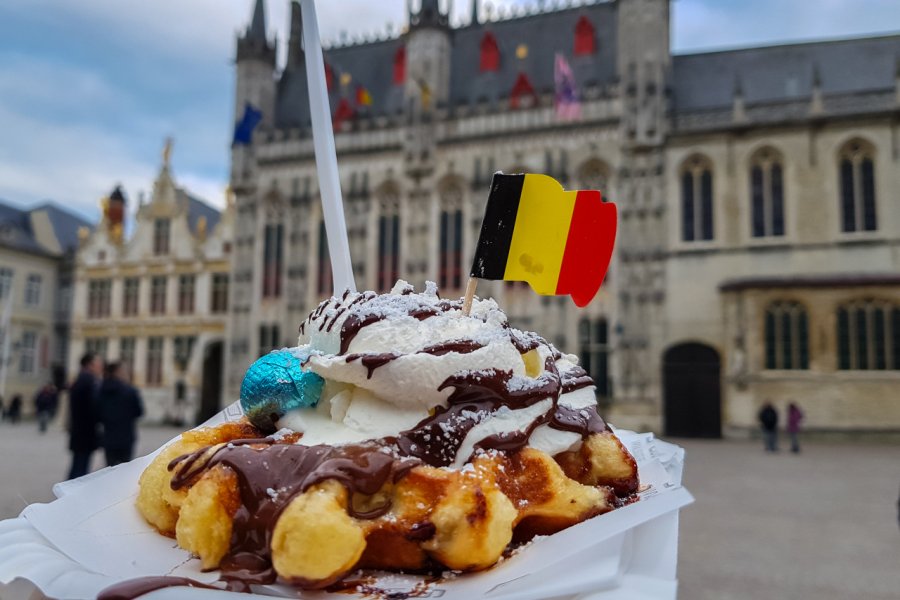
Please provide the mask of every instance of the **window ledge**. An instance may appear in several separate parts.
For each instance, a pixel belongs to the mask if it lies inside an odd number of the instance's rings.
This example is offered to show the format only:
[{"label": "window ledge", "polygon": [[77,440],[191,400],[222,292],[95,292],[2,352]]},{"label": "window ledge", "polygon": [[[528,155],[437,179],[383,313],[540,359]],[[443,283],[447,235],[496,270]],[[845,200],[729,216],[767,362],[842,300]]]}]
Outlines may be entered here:
[{"label": "window ledge", "polygon": [[841,245],[870,245],[881,244],[887,241],[882,232],[877,231],[853,232],[841,232],[836,242]]}]

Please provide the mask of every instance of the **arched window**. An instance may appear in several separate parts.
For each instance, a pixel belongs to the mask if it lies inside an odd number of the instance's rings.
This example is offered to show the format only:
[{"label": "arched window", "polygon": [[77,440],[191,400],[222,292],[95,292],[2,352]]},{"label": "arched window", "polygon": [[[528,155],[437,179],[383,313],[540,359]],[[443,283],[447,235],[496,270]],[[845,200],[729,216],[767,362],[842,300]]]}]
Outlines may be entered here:
[{"label": "arched window", "polygon": [[874,148],[869,144],[861,140],[853,140],[844,145],[839,155],[840,189],[841,199],[842,231],[846,232],[863,231],[873,231],[877,229],[877,222],[875,198]]},{"label": "arched window", "polygon": [[405,46],[400,46],[397,50],[394,56],[393,73],[393,83],[396,85],[401,85],[405,82],[406,66],[406,53]]},{"label": "arched window", "polygon": [[495,36],[490,32],[486,32],[482,39],[480,47],[480,72],[495,72],[499,70],[500,56],[499,48]]},{"label": "arched window", "polygon": [[862,300],[840,306],[837,314],[838,368],[842,370],[900,370],[900,305],[873,300]]},{"label": "arched window", "polygon": [[595,28],[586,16],[581,16],[578,21],[575,27],[574,54],[576,56],[590,55],[595,53],[596,49]]},{"label": "arched window", "polygon": [[332,292],[333,284],[333,276],[331,267],[326,228],[324,218],[320,223],[318,239],[317,268],[317,293],[321,297]]},{"label": "arched window", "polygon": [[806,309],[800,303],[788,301],[777,301],[772,303],[767,307],[765,315],[765,361],[766,369],[809,369],[809,343],[808,320]]},{"label": "arched window", "polygon": [[713,220],[713,181],[711,164],[709,160],[703,156],[695,155],[684,162],[681,172],[682,239],[685,241],[712,240],[714,235]]},{"label": "arched window", "polygon": [[462,205],[462,191],[458,186],[453,185],[446,188],[441,195],[441,205],[439,229],[439,269],[438,284],[441,289],[460,289],[462,285],[462,229],[463,218]]},{"label": "arched window", "polygon": [[399,277],[400,223],[398,193],[385,193],[380,200],[380,212],[378,222],[378,256],[377,289],[382,292],[390,290]]},{"label": "arched window", "polygon": [[527,108],[537,105],[537,97],[533,86],[525,73],[519,73],[511,91],[510,98],[510,105],[512,109],[521,108]]},{"label": "arched window", "polygon": [[751,209],[752,219],[751,228],[753,237],[783,236],[785,231],[783,165],[780,155],[771,148],[763,148],[754,154],[751,160],[750,176]]},{"label": "arched window", "polygon": [[590,159],[580,166],[577,173],[579,189],[586,190],[600,190],[603,202],[609,201],[609,179],[610,169],[604,162],[598,159]]},{"label": "arched window", "polygon": [[597,389],[596,393],[600,396],[606,398],[611,396],[609,376],[609,359],[608,324],[605,319],[595,319],[583,318],[579,323],[579,353],[581,365],[594,380]]}]

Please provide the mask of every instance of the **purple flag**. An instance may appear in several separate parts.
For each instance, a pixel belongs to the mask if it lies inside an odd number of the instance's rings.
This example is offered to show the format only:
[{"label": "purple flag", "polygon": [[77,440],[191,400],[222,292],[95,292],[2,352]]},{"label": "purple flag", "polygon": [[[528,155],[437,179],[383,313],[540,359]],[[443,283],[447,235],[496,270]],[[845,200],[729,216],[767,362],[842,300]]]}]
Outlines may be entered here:
[{"label": "purple flag", "polygon": [[557,117],[562,120],[573,120],[581,117],[581,104],[579,99],[574,75],[568,63],[565,58],[561,53],[557,53],[555,59],[554,73],[555,89],[555,102]]}]

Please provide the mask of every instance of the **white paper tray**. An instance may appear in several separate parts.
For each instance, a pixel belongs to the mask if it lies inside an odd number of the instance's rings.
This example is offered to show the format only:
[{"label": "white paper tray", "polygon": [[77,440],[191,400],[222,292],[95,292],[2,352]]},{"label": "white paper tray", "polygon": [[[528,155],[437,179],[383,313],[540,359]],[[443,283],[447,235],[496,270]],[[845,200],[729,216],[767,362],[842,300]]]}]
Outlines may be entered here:
[{"label": "white paper tray", "polygon": [[[432,596],[452,600],[480,597],[502,600],[538,600],[544,598],[606,600],[675,599],[676,589],[678,510],[694,499],[680,484],[684,450],[646,434],[618,431],[620,437],[637,459],[643,483],[652,485],[640,501],[538,540],[487,572],[466,575],[431,586]],[[200,573],[197,561],[146,525],[134,508],[135,482],[151,457],[146,457],[54,488],[58,501],[28,506],[19,518],[0,522],[0,585],[22,577],[36,584],[46,595],[55,598],[94,598],[101,589],[119,580],[148,575],[179,575],[209,582],[216,579],[216,573]],[[168,588],[144,596],[149,599],[179,598],[198,599],[236,597],[231,594],[197,588]],[[300,599],[355,598],[347,593],[302,592]],[[276,585],[257,590],[269,595],[298,597],[295,590]],[[378,584],[397,590],[397,575]]]}]

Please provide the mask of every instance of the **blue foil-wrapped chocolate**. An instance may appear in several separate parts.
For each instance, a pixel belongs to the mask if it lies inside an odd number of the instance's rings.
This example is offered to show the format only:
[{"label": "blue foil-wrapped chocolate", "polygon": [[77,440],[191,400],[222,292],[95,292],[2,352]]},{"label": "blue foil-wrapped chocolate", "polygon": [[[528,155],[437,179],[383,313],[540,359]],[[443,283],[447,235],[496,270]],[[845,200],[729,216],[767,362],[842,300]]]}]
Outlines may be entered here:
[{"label": "blue foil-wrapped chocolate", "polygon": [[304,348],[275,350],[263,356],[253,363],[247,371],[241,384],[240,402],[245,414],[253,425],[266,433],[272,433],[277,429],[276,421],[289,410],[315,406],[320,398],[325,379],[310,371],[304,371],[302,367],[309,354]]}]

